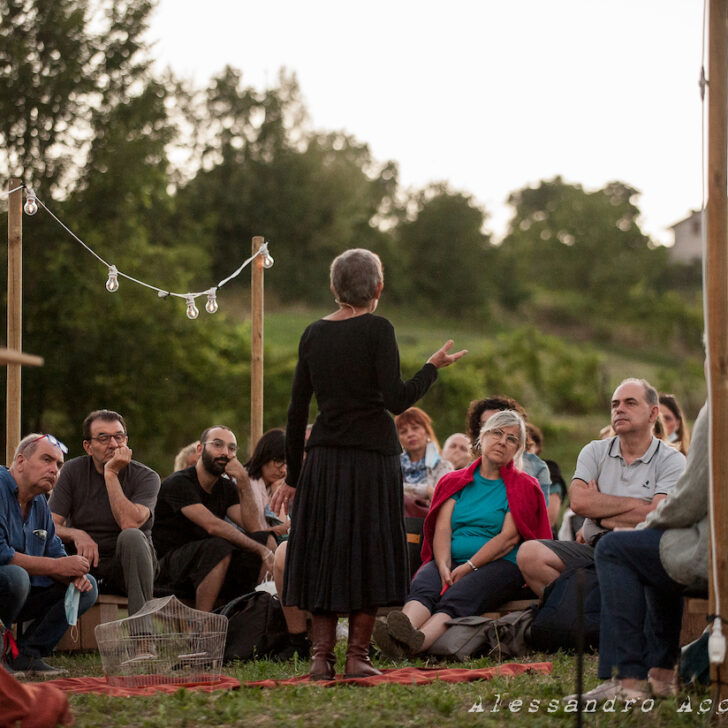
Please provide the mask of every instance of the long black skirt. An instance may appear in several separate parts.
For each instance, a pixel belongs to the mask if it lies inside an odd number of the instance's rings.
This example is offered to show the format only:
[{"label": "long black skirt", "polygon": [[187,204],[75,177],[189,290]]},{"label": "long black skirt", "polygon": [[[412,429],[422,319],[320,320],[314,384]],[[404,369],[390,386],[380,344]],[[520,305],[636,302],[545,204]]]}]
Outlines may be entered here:
[{"label": "long black skirt", "polygon": [[316,447],[310,450],[304,463],[294,502],[291,528],[287,550],[283,602],[314,612],[334,612],[347,613],[363,609],[403,604],[408,588],[407,554],[403,517],[403,494],[399,456],[355,449]]}]

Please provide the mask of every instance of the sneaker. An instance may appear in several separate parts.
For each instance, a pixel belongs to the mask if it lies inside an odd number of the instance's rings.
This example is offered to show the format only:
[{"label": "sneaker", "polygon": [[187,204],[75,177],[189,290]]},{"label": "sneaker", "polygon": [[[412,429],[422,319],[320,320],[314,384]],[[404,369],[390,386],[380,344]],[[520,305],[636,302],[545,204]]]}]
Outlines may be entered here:
[{"label": "sneaker", "polygon": [[663,698],[672,697],[678,695],[678,681],[676,672],[673,672],[672,678],[668,680],[659,679],[653,675],[648,673],[648,682],[651,692],[654,697]]},{"label": "sneaker", "polygon": [[388,613],[387,618],[387,628],[389,633],[394,639],[403,644],[413,653],[419,652],[422,647],[425,637],[424,633],[414,627],[407,616],[402,611],[393,611]]},{"label": "sneaker", "polygon": [[[634,688],[629,688],[623,687],[617,679],[614,678],[601,684],[589,691],[581,695],[581,701],[584,702],[592,700],[599,702],[615,698],[621,701],[632,700],[642,701],[650,699],[651,695],[649,691],[647,681],[640,681],[640,687]],[[561,699],[566,703],[577,700],[578,694],[572,694]]]},{"label": "sneaker", "polygon": [[41,658],[28,656],[20,653],[17,657],[9,661],[10,666],[16,671],[22,672],[27,676],[33,676],[56,677],[63,675],[68,674],[68,670],[54,667],[44,662]]},{"label": "sneaker", "polygon": [[8,664],[4,660],[0,660],[0,664],[5,671],[9,674],[16,679],[22,679],[25,677],[25,673],[14,669]]}]

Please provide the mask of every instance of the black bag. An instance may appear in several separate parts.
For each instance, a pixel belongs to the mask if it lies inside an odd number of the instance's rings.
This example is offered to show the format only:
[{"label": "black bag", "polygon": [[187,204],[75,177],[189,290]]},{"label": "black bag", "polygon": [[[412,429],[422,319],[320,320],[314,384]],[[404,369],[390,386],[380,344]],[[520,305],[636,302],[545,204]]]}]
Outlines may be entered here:
[{"label": "black bag", "polygon": [[224,657],[224,664],[235,660],[265,659],[284,647],[288,642],[288,633],[281,605],[278,598],[265,591],[255,591],[237,598],[215,611],[229,618]]},{"label": "black bag", "polygon": [[680,682],[684,685],[710,685],[710,664],[708,650],[708,641],[710,634],[710,626],[696,640],[682,647],[679,663],[679,674]]},{"label": "black bag", "polygon": [[583,601],[584,650],[592,651],[598,649],[600,622],[600,594],[595,564],[566,570],[545,589],[541,605],[535,615],[528,638],[530,646],[536,650],[549,653],[564,650],[575,650],[578,642],[578,627],[579,623],[578,604],[579,575],[581,574]]}]

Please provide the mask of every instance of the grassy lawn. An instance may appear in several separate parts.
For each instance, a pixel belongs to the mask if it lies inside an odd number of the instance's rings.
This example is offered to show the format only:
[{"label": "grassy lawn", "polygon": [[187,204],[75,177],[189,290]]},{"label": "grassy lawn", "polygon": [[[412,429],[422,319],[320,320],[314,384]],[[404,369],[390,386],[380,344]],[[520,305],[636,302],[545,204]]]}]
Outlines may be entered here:
[{"label": "grassy lawn", "polygon": [[[426,686],[393,685],[368,688],[349,686],[330,688],[306,685],[273,689],[242,688],[238,690],[202,693],[180,690],[176,694],[147,697],[121,698],[75,693],[70,699],[78,728],[97,726],[164,728],[168,726],[244,726],[357,728],[361,726],[396,727],[504,726],[517,719],[533,727],[575,724],[577,715],[563,710],[557,700],[574,691],[575,668],[573,656],[535,654],[518,662],[554,662],[551,675],[533,674],[468,683],[437,683]],[[604,713],[600,710],[584,715],[584,724],[591,726],[639,726],[647,724],[661,727],[696,726],[705,724],[707,715],[698,713],[698,705],[707,695],[692,692],[690,696],[692,712],[678,710],[686,701],[686,692],[677,698],[658,702],[645,713],[639,704],[626,712],[618,704],[614,713]],[[243,682],[271,678],[284,678],[307,673],[308,663],[292,662],[280,664],[264,661],[235,663],[223,671]],[[71,676],[98,676],[102,674],[100,660],[95,654],[77,656],[55,655],[53,663],[71,670]],[[586,656],[585,690],[595,686],[596,657]],[[490,667],[497,663],[481,658],[455,667]],[[379,667],[402,667],[405,663],[377,662]],[[475,704],[482,705],[483,712],[470,712]],[[343,646],[338,646],[339,657],[343,659]]]}]

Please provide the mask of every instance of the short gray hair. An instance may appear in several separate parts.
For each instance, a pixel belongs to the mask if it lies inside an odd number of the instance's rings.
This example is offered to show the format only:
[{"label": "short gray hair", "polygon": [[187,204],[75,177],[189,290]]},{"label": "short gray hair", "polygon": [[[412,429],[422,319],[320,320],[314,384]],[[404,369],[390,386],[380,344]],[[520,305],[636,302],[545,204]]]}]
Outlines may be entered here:
[{"label": "short gray hair", "polygon": [[330,281],[331,287],[339,303],[346,304],[357,307],[362,306],[370,302],[375,296],[377,287],[383,280],[383,268],[379,256],[366,249],[357,248],[346,251],[335,258],[330,267]]},{"label": "short gray hair", "polygon": [[13,464],[17,461],[18,457],[22,455],[26,458],[31,457],[37,448],[39,444],[40,439],[44,437],[44,435],[40,433],[32,433],[27,435],[20,441],[15,450],[13,458]]},{"label": "short gray hair", "polygon": [[518,427],[519,435],[519,445],[513,459],[517,461],[525,449],[526,441],[526,427],[524,419],[519,413],[514,410],[502,410],[492,415],[481,427],[477,444],[480,451],[480,442],[483,435],[487,432],[504,427],[514,426]]},{"label": "short gray hair", "polygon": [[637,384],[643,388],[645,400],[649,406],[659,406],[659,396],[657,391],[646,379],[640,378],[628,378],[621,381],[617,388],[625,384]]}]

